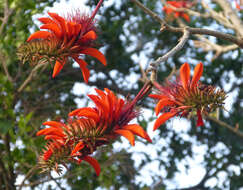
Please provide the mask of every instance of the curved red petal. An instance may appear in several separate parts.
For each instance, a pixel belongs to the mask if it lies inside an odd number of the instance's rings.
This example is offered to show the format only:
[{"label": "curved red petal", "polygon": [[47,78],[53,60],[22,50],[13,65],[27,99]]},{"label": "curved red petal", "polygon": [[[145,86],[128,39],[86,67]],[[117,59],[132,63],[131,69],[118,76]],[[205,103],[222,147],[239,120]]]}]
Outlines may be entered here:
[{"label": "curved red petal", "polygon": [[188,63],[185,63],[181,66],[180,71],[180,77],[182,84],[182,85],[184,89],[188,89],[190,81],[190,67]]},{"label": "curved red petal", "polygon": [[80,51],[80,53],[84,54],[89,55],[96,58],[97,59],[104,65],[106,66],[106,59],[105,57],[101,52],[94,48],[87,48],[85,49]]},{"label": "curved red petal", "polygon": [[47,31],[38,31],[30,35],[28,39],[27,38],[27,42],[28,42],[34,39],[45,39],[50,36],[51,36],[51,33]]},{"label": "curved red petal", "polygon": [[148,96],[151,98],[155,99],[159,99],[168,98],[168,96],[155,94],[149,94]]},{"label": "curved red petal", "polygon": [[107,100],[108,99],[101,99],[97,96],[95,95],[91,95],[93,94],[87,96],[94,102],[97,107],[102,113],[107,119],[109,116],[109,106]]},{"label": "curved red petal", "polygon": [[80,109],[76,109],[69,113],[68,116],[77,116],[78,112],[82,110],[84,108],[78,108]]},{"label": "curved red petal", "polygon": [[78,143],[77,144],[74,148],[71,153],[71,156],[74,156],[76,152],[77,152],[84,148],[84,143],[81,141]]},{"label": "curved red petal", "polygon": [[155,112],[157,117],[159,113],[160,113],[161,109],[165,107],[166,106],[175,104],[174,101],[173,101],[169,99],[161,99],[157,104],[155,108]]},{"label": "curved red petal", "polygon": [[194,70],[194,74],[192,78],[191,85],[190,87],[192,88],[193,87],[197,84],[199,80],[202,75],[203,71],[203,64],[200,62],[201,63],[197,64]]},{"label": "curved red petal", "polygon": [[59,27],[56,23],[53,23],[49,24],[45,24],[40,27],[40,29],[46,29],[52,31],[55,35],[56,37],[61,38],[62,36],[62,32],[61,32]]},{"label": "curved red petal", "polygon": [[133,133],[128,130],[120,129],[118,129],[114,131],[116,133],[128,139],[128,140],[133,147],[135,145],[135,141]]},{"label": "curved red petal", "polygon": [[55,135],[46,135],[44,139],[47,140],[51,140],[49,139],[54,140],[63,140],[63,138],[59,136]]},{"label": "curved red petal", "polygon": [[63,67],[65,63],[61,63],[58,61],[56,61],[53,71],[52,77],[55,78],[61,70]]},{"label": "curved red petal", "polygon": [[82,159],[85,161],[89,163],[95,170],[97,176],[99,176],[101,169],[99,164],[97,160],[89,156],[86,156]]},{"label": "curved red petal", "polygon": [[153,142],[152,141],[149,136],[140,125],[136,124],[131,124],[127,125],[121,128],[123,129],[131,131],[132,133],[145,139],[149,142]]},{"label": "curved red petal", "polygon": [[51,128],[53,127],[50,128],[46,128],[41,130],[36,133],[37,136],[44,135],[54,135],[62,137],[66,136],[63,134],[63,133],[62,129],[56,128]]},{"label": "curved red petal", "polygon": [[170,112],[166,112],[168,113],[164,113],[163,115],[159,116],[155,122],[153,129],[153,131],[154,131],[167,121],[169,119],[176,115],[175,111],[174,113]]},{"label": "curved red petal", "polygon": [[66,33],[66,22],[64,18],[55,13],[48,12],[48,15],[54,19],[59,25],[62,31],[63,35],[67,34]]},{"label": "curved red petal", "polygon": [[86,68],[87,64],[84,60],[78,58],[74,58],[74,59],[79,65],[82,72],[82,73],[85,83],[88,83],[88,80],[90,76],[90,72],[88,68],[87,67]]},{"label": "curved red petal", "polygon": [[47,125],[53,127],[59,128],[64,126],[64,124],[60,122],[54,121],[48,121],[41,124],[43,125]]},{"label": "curved red petal", "polygon": [[86,41],[87,40],[95,40],[97,37],[96,33],[92,30],[88,32],[81,38]]},{"label": "curved red petal", "polygon": [[99,121],[99,116],[97,112],[92,108],[87,108],[89,107],[85,108],[84,108],[78,112],[77,116],[81,117],[85,117],[90,118],[97,122]]},{"label": "curved red petal", "polygon": [[56,23],[53,21],[53,20],[47,17],[41,17],[37,19],[44,24]]}]

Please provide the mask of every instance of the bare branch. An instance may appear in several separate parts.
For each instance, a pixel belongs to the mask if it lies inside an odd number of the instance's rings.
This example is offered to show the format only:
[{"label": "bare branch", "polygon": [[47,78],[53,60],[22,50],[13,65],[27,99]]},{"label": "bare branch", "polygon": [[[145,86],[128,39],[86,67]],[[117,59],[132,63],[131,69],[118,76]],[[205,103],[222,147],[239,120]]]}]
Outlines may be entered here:
[{"label": "bare branch", "polygon": [[243,138],[243,134],[239,129],[239,125],[238,127],[234,127],[226,123],[215,118],[210,116],[206,116],[206,119],[210,120],[218,124],[223,127],[227,128],[228,129],[240,137]]},{"label": "bare branch", "polygon": [[0,35],[1,37],[4,28],[8,21],[10,15],[13,13],[14,9],[10,9],[9,7],[8,0],[5,0],[4,13],[4,17],[1,19],[2,21],[0,28]]},{"label": "bare branch", "polygon": [[[186,28],[185,26],[183,35],[179,41],[179,43],[173,48],[171,50],[161,57],[160,57],[155,61],[151,63],[150,64],[151,69],[150,67],[150,69],[152,72],[156,72],[158,65],[165,61],[170,57],[171,57],[177,52],[182,49],[185,44],[187,41],[189,37],[190,33],[187,29],[187,26]],[[156,80],[153,77],[151,80],[152,82]]]},{"label": "bare branch", "polygon": [[[235,36],[228,34],[220,32],[207,29],[197,28],[188,27],[187,29],[190,33],[191,34],[203,34],[217,37],[218,38],[233,42],[234,43],[238,45],[239,47],[243,48],[243,39],[241,38],[236,38]],[[149,15],[162,25],[162,27],[165,31],[166,30],[173,32],[184,32],[184,28],[178,27],[174,27],[169,25],[155,13],[146,7],[137,0],[130,0],[140,7],[143,11]]]},{"label": "bare branch", "polygon": [[225,26],[226,27],[233,29],[235,29],[235,28],[229,20],[229,19],[226,18],[221,12],[219,13],[210,8],[204,1],[201,1],[201,5],[205,8],[204,9],[209,11],[211,17],[213,18],[221,24]]},{"label": "bare branch", "polygon": [[36,166],[35,166],[29,170],[27,174],[26,173],[25,177],[19,187],[18,190],[21,190],[23,187],[26,180],[31,177],[34,173],[34,170],[35,172],[38,168],[37,164]]},{"label": "bare branch", "polygon": [[17,91],[18,93],[22,91],[32,79],[35,75],[37,70],[43,66],[48,64],[44,63],[40,63],[36,65],[31,72],[28,77],[19,88]]},{"label": "bare branch", "polygon": [[10,75],[8,71],[7,64],[6,63],[6,59],[2,52],[0,50],[0,61],[6,75],[8,80],[11,82],[13,82],[13,79]]},{"label": "bare branch", "polygon": [[224,11],[225,15],[229,20],[230,18],[230,20],[234,26],[235,30],[237,31],[241,38],[242,36],[243,38],[243,27],[242,20],[240,19],[235,11],[232,7],[228,0],[212,0],[215,2],[219,4]]}]

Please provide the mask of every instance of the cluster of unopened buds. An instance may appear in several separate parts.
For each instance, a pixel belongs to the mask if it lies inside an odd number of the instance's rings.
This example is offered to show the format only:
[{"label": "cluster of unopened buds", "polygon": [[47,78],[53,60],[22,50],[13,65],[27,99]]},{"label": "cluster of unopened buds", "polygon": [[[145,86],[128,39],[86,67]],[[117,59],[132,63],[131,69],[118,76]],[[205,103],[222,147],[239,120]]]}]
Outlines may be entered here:
[{"label": "cluster of unopened buds", "polygon": [[[137,124],[131,124],[130,121],[137,117],[141,112],[136,106],[151,90],[154,85],[155,88],[154,93],[148,96],[159,101],[154,109],[157,116],[161,114],[154,123],[154,131],[169,119],[176,116],[182,117],[186,117],[191,113],[195,112],[198,118],[197,122],[197,126],[203,125],[202,115],[206,115],[218,108],[223,107],[226,96],[223,90],[218,90],[214,87],[200,83],[199,80],[203,72],[203,64],[199,63],[195,68],[193,78],[190,77],[190,69],[189,64],[185,63],[180,67],[180,74],[175,81],[167,81],[162,85],[157,83],[147,82],[133,100],[119,98],[109,89],[100,90],[96,88],[96,95],[91,94],[87,96],[94,102],[95,107],[86,107],[77,109],[69,113],[68,119],[64,122],[60,121],[47,121],[42,124],[50,127],[42,129],[36,134],[45,136],[47,144],[39,158],[39,165],[42,171],[49,171],[53,169],[59,173],[62,171],[60,165],[66,166],[70,162],[74,162],[78,164],[85,161],[92,165],[98,176],[100,172],[99,162],[91,156],[99,147],[112,143],[120,136],[125,137],[133,147],[135,143],[134,135],[138,136],[149,142],[153,142],[143,128]],[[50,17],[43,17],[38,19],[44,24],[39,28],[47,30],[38,31],[30,35],[26,43],[19,48],[19,56],[22,61],[27,61],[34,64],[47,63],[55,63],[52,76],[55,77],[61,70],[70,57],[78,63],[82,72],[84,80],[87,84],[90,74],[86,62],[79,57],[82,53],[97,58],[104,65],[106,65],[106,60],[104,55],[94,47],[97,37],[96,30],[93,19],[102,1],[100,1],[92,16],[82,15],[78,11],[70,15],[66,18],[62,17],[55,13],[48,13]]]}]

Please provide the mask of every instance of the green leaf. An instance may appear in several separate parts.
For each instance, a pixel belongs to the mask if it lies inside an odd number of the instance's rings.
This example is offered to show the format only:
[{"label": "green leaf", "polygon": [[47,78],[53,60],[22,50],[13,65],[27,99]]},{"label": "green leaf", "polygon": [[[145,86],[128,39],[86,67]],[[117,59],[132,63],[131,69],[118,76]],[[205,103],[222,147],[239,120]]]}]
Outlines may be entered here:
[{"label": "green leaf", "polygon": [[12,126],[12,123],[9,121],[5,121],[7,120],[3,121],[0,121],[0,134],[6,134]]}]

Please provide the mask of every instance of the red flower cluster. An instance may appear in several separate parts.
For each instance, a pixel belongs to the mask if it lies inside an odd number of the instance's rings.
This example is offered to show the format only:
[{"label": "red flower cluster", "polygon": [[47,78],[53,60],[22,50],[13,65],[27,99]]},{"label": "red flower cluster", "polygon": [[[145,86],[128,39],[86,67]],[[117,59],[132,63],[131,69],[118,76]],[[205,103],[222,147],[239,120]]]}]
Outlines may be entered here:
[{"label": "red flower cluster", "polygon": [[88,95],[89,97],[95,104],[95,108],[88,107],[77,109],[73,111],[69,114],[70,117],[67,124],[61,122],[51,121],[43,123],[43,125],[47,125],[51,128],[46,128],[39,131],[36,135],[45,135],[45,139],[48,140],[48,144],[45,149],[39,160],[39,164],[43,171],[53,169],[60,173],[59,163],[65,166],[67,162],[72,161],[79,163],[83,160],[87,162],[93,166],[98,176],[101,169],[97,161],[93,158],[89,156],[91,154],[100,146],[110,143],[118,137],[122,136],[128,139],[133,147],[135,143],[134,134],[151,142],[151,140],[147,134],[139,124],[129,124],[130,121],[140,114],[135,108],[136,102],[142,98],[148,91],[151,87],[144,87],[132,102],[125,100],[116,97],[113,92],[108,89],[104,91],[96,89],[97,95]]},{"label": "red flower cluster", "polygon": [[165,86],[160,86],[157,82],[155,85],[158,91],[158,94],[153,94],[149,95],[150,97],[159,100],[154,110],[157,116],[161,111],[163,114],[159,116],[154,125],[154,130],[155,130],[169,119],[175,116],[187,117],[190,112],[196,110],[198,118],[197,122],[197,126],[203,125],[202,114],[207,114],[212,111],[219,107],[222,107],[224,103],[226,96],[223,90],[216,90],[216,87],[204,85],[198,82],[203,72],[203,65],[204,64],[200,63],[195,67],[193,76],[190,80],[190,67],[188,63],[184,63],[180,69],[180,78],[175,82],[171,82],[167,81]]},{"label": "red flower cluster", "polygon": [[[38,31],[34,33],[28,38],[27,42],[30,42],[26,46],[22,47],[23,51],[27,51],[28,54],[31,54],[31,60],[36,59],[48,58],[51,61],[55,60],[55,65],[53,71],[52,77],[54,78],[61,70],[69,57],[75,60],[79,65],[83,75],[84,80],[87,84],[90,74],[90,73],[87,67],[87,63],[79,57],[82,54],[88,55],[92,56],[96,58],[104,65],[106,65],[106,60],[103,54],[99,51],[93,47],[95,41],[97,37],[96,30],[93,19],[85,15],[81,15],[78,11],[74,14],[70,15],[66,19],[62,17],[55,13],[48,13],[50,17],[43,17],[38,19],[44,24],[39,28],[47,31]],[[32,46],[29,49],[28,46]]]},{"label": "red flower cluster", "polygon": [[176,11],[172,8],[174,7],[177,8],[187,8],[191,6],[191,3],[186,0],[181,0],[177,1],[168,1],[165,3],[169,4],[163,7],[163,11],[168,15],[172,15],[177,18],[180,17],[184,18],[187,22],[190,22],[190,18],[189,15],[182,11]]}]

